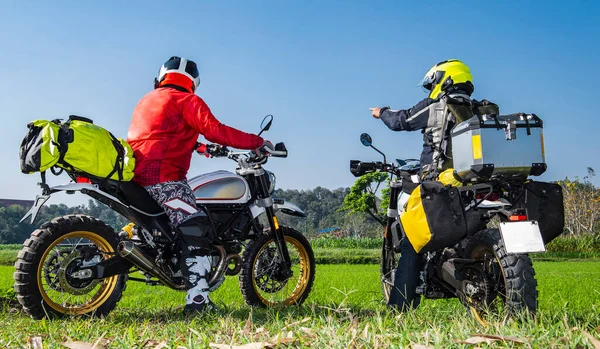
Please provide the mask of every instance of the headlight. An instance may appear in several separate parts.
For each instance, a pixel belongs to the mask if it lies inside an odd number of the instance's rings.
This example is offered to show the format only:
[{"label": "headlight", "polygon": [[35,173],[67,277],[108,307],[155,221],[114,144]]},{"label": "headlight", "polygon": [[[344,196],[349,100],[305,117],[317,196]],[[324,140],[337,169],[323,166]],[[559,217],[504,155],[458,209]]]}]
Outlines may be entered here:
[{"label": "headlight", "polygon": [[268,176],[268,188],[269,194],[273,194],[276,184],[276,177],[273,172],[267,171],[266,172]]}]

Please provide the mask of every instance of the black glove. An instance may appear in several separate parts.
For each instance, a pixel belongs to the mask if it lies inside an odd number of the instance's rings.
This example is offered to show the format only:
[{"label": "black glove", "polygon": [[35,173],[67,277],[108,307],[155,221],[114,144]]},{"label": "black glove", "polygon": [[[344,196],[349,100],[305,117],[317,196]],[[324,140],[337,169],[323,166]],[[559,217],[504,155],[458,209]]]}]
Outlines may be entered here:
[{"label": "black glove", "polygon": [[273,151],[275,149],[274,145],[269,141],[265,140],[262,146],[254,150],[254,153],[258,156],[268,156],[272,150]]}]

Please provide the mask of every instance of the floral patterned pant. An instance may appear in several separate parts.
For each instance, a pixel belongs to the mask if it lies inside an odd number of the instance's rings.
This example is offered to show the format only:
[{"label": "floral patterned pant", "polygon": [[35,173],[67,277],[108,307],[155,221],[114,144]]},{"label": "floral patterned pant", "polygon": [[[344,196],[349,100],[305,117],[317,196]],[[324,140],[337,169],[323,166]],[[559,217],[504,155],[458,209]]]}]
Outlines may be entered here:
[{"label": "floral patterned pant", "polygon": [[173,226],[176,227],[182,223],[188,216],[197,212],[194,193],[186,180],[172,181],[160,183],[150,186],[144,187],[149,193],[163,208],[166,212]]}]

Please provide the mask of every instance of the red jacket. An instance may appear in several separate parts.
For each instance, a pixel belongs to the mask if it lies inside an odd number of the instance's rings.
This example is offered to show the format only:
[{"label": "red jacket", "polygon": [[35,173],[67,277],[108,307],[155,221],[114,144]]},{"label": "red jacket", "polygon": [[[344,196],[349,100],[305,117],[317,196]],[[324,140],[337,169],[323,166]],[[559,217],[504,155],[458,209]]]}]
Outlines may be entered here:
[{"label": "red jacket", "polygon": [[127,141],[133,149],[136,160],[134,182],[144,186],[148,186],[167,181],[175,181],[185,179],[190,166],[191,159],[199,135],[203,135],[208,141],[240,149],[255,149],[261,147],[264,141],[261,137],[243,132],[220,123],[214,116],[205,102],[199,97],[192,93],[179,91],[173,88],[165,87],[156,89],[144,96],[135,108],[128,133]]}]

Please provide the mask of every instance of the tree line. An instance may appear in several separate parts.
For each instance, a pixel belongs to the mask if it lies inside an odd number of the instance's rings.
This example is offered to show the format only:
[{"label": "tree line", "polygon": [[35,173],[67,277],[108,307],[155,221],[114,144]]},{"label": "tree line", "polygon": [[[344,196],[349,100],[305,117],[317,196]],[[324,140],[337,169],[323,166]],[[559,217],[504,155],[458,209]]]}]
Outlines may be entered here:
[{"label": "tree line", "polygon": [[[306,218],[291,217],[283,214],[279,215],[279,219],[282,224],[290,226],[311,236],[320,235],[319,230],[327,230],[329,235],[360,237],[376,236],[378,225],[372,218],[360,215],[349,215],[344,212],[340,211],[344,199],[349,192],[349,188],[330,189],[319,187],[312,190],[276,190],[273,196],[291,202],[302,208],[308,214]],[[54,204],[43,207],[33,225],[29,223],[29,219],[22,223],[18,222],[30,208],[14,205],[0,208],[0,244],[21,244],[36,229],[43,223],[57,217],[69,214],[86,214],[100,219],[118,231],[129,222],[126,219],[105,205],[94,200],[90,200],[87,205],[69,207],[63,204]]]},{"label": "tree line", "polygon": [[[278,215],[281,223],[292,227],[311,237],[322,235],[337,237],[352,237],[357,238],[381,236],[381,222],[384,216],[388,202],[386,186],[387,177],[372,174],[359,178],[351,188],[330,189],[319,187],[311,190],[277,189],[273,196],[297,204],[308,216],[304,218],[293,217],[284,214]],[[18,223],[22,216],[27,212],[28,208],[16,205],[0,208],[0,244],[21,243],[42,223],[50,220],[55,217],[71,214],[85,214],[98,218],[118,231],[129,222],[110,208],[94,200],[90,200],[87,205],[69,207],[63,204],[54,204],[42,208],[34,225],[28,222]],[[600,190],[591,183],[596,173],[589,167],[586,177],[571,179],[567,178],[558,182],[563,188],[565,203],[565,233],[574,236],[594,234],[600,237]],[[377,197],[378,188],[383,188],[382,198]]]}]

